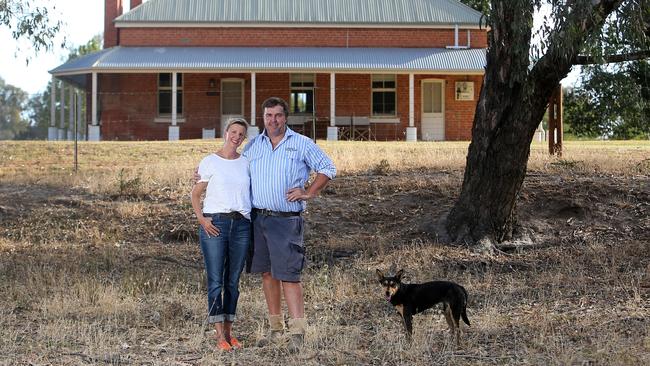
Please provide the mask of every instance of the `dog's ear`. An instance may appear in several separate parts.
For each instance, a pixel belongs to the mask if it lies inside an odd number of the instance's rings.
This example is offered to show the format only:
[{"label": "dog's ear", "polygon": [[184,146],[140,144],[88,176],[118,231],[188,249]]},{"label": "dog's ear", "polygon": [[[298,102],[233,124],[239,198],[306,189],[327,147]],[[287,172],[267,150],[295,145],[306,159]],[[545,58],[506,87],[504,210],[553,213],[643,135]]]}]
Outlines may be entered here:
[{"label": "dog's ear", "polygon": [[401,279],[404,273],[404,271],[405,270],[401,269],[396,273],[395,277],[399,280],[401,281]]},{"label": "dog's ear", "polygon": [[376,273],[378,277],[378,279],[381,283],[381,281],[384,277],[384,276],[383,272],[379,269],[378,270],[377,268]]}]

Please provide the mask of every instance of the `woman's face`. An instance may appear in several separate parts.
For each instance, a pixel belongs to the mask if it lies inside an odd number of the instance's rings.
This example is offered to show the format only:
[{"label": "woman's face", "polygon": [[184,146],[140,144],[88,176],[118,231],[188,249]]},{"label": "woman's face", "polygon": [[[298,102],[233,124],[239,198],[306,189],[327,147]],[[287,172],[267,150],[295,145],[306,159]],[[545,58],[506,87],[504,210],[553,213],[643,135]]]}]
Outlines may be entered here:
[{"label": "woman's face", "polygon": [[239,147],[244,140],[246,136],[246,128],[238,124],[232,124],[226,131],[225,142],[231,144],[236,147]]}]

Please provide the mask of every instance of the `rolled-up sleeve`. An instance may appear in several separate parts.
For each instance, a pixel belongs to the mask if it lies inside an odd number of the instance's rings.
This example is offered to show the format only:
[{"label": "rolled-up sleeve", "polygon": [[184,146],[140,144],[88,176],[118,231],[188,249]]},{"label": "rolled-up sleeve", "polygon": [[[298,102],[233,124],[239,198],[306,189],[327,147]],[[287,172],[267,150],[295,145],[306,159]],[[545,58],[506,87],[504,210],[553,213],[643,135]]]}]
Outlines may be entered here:
[{"label": "rolled-up sleeve", "polygon": [[309,168],[317,173],[325,174],[328,178],[333,179],[336,175],[336,168],[331,158],[322,151],[319,146],[312,142],[308,144],[306,153],[305,158],[306,163],[309,167]]}]

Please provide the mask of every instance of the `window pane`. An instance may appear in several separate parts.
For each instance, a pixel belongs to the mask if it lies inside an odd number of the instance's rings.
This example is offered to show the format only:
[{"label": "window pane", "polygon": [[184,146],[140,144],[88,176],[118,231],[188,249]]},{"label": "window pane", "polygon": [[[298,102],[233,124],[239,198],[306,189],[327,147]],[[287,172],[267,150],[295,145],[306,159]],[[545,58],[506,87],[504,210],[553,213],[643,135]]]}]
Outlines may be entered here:
[{"label": "window pane", "polygon": [[[177,88],[181,88],[183,86],[183,82],[182,73],[177,73]],[[170,75],[170,79],[171,81],[171,77]]]},{"label": "window pane", "polygon": [[395,100],[396,96],[394,92],[385,92],[384,99],[384,114],[391,115],[395,115],[395,109],[396,111],[395,104],[396,106]]},{"label": "window pane", "polygon": [[290,83],[292,87],[313,87],[315,83],[315,81],[314,83],[315,78],[314,74],[291,74],[290,77]]},{"label": "window pane", "polygon": [[[183,96],[182,91],[177,91],[177,113],[178,115],[182,114],[183,110]],[[171,111],[171,108],[170,109]]]},{"label": "window pane", "polygon": [[171,92],[169,91],[160,91],[159,94],[159,99],[158,103],[159,107],[158,110],[159,114],[170,114],[171,112]]},{"label": "window pane", "polygon": [[290,103],[290,109],[292,113],[313,113],[313,96],[314,94],[313,90],[293,90],[291,94]]},{"label": "window pane", "polygon": [[378,75],[372,75],[372,87],[375,88],[395,88],[396,83],[395,82],[396,79],[394,75],[380,74],[376,74]]},{"label": "window pane", "polygon": [[441,113],[442,111],[442,83],[432,83],[433,87],[432,92],[432,96],[433,112],[436,113]]},{"label": "window pane", "polygon": [[159,75],[159,86],[162,87],[171,87],[171,74],[169,73],[162,73],[160,74]]},{"label": "window pane", "polygon": [[394,116],[396,108],[395,109],[396,102],[395,104],[396,97],[395,92],[389,91],[387,92],[373,92],[373,107],[372,111],[373,115],[387,115]]},{"label": "window pane", "polygon": [[428,82],[429,83],[423,83],[423,113],[433,113],[433,110],[432,83]]}]

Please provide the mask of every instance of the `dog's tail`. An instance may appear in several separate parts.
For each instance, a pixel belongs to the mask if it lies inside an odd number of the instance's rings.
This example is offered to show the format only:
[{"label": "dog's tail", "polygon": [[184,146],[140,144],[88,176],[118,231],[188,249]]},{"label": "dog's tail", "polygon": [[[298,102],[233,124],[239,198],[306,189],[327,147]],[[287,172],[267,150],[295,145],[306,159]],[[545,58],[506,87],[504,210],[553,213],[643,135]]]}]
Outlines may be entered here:
[{"label": "dog's tail", "polygon": [[464,294],[464,296],[461,311],[461,316],[463,321],[469,326],[471,325],[469,320],[467,316],[466,310],[468,299],[468,294],[464,287],[460,286]]}]

